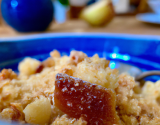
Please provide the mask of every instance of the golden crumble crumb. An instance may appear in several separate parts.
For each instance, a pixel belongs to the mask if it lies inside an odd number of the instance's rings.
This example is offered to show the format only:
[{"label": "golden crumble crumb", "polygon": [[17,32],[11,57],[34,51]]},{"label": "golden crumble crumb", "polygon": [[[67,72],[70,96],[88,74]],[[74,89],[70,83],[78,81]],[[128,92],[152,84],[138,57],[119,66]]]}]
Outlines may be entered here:
[{"label": "golden crumble crumb", "polygon": [[12,109],[14,113],[13,112],[12,120],[17,121],[19,120],[22,121],[24,120],[24,116],[23,109],[22,105],[19,103],[12,103],[11,105],[11,109]]},{"label": "golden crumble crumb", "polygon": [[53,58],[49,58],[44,61],[42,63],[44,67],[51,67],[55,66],[55,62]]},{"label": "golden crumble crumb", "polygon": [[2,111],[0,114],[0,119],[3,120],[10,122],[12,121],[12,119],[14,112],[11,108],[6,108],[3,110]]},{"label": "golden crumble crumb", "polygon": [[84,60],[86,57],[87,59],[87,55],[85,53],[77,51],[71,51],[70,56],[73,61],[76,65],[80,62]]},{"label": "golden crumble crumb", "polygon": [[3,69],[0,74],[0,81],[3,80],[8,79],[12,80],[13,79],[17,79],[17,74],[10,69]]},{"label": "golden crumble crumb", "polygon": [[60,117],[57,117],[53,123],[50,125],[87,125],[87,122],[81,119],[81,118],[77,120],[78,119],[72,118],[68,118],[67,115],[64,115]]},{"label": "golden crumble crumb", "polygon": [[64,68],[59,72],[65,74],[66,74],[70,76],[74,75],[73,74],[73,72],[71,68]]},{"label": "golden crumble crumb", "polygon": [[61,57],[60,53],[56,50],[52,50],[54,51],[50,52],[50,56],[54,58],[60,58]]},{"label": "golden crumble crumb", "polygon": [[[77,66],[76,70],[73,74],[74,77],[77,77],[85,81],[87,81],[91,83],[95,83],[104,87],[108,88],[112,88],[114,90],[116,87],[117,89],[118,83],[118,70],[115,69],[115,70],[110,69],[109,67],[105,67],[106,64],[104,63],[102,63],[102,65],[96,62],[92,61],[92,57],[91,59],[87,59],[82,62],[80,62]],[[101,60],[104,60],[99,58],[97,59],[100,63]],[[85,75],[86,74],[88,75]]]},{"label": "golden crumble crumb", "polygon": [[3,110],[0,114],[1,119],[11,122],[12,121],[18,121],[19,122],[24,121],[24,117],[22,105],[19,103],[12,103],[10,107],[11,108],[7,108]]}]

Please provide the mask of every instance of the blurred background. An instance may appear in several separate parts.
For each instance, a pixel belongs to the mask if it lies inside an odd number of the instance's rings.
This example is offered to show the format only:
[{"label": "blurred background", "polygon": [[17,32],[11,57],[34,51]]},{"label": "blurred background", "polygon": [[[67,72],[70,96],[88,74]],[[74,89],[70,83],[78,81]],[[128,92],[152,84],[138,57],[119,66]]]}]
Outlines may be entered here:
[{"label": "blurred background", "polygon": [[[95,52],[104,57],[112,61],[110,63],[110,69],[119,68],[120,72],[128,71],[132,76],[142,71],[137,68],[119,63],[119,61],[141,67],[143,71],[151,70],[156,69],[160,69],[159,59],[160,55],[160,49],[159,38],[158,41],[154,35],[150,39],[144,36],[144,40],[131,35],[125,36],[121,34],[155,35],[160,35],[160,0],[0,0],[0,44],[0,51],[1,61],[0,68],[7,67],[11,68],[14,67],[17,71],[17,63],[25,56],[31,56],[40,60],[44,60],[48,57],[48,53],[53,47],[57,48],[67,50],[64,55],[74,49],[79,50],[76,48],[83,48],[85,52],[91,56]],[[97,33],[119,33],[118,37],[114,34],[105,34],[106,39],[99,38],[98,40],[92,36],[91,38],[87,38],[83,37],[78,44],[72,44],[79,38],[72,40],[64,37],[63,41],[56,39],[56,42],[54,43],[55,38],[46,39],[46,41],[42,42],[43,40],[38,39],[38,41],[30,40],[32,42],[25,42],[21,44],[17,41],[12,44],[5,39],[11,37],[25,36],[33,34],[40,34],[35,36],[42,39],[41,34],[46,33],[65,33],[63,32],[78,33]],[[11,54],[6,55],[13,47],[14,49]],[[105,43],[106,44],[97,44],[97,40]],[[83,46],[87,46],[91,50],[85,50]],[[7,59],[15,59],[15,61],[8,62]],[[155,81],[160,77],[153,77],[152,80]],[[129,55],[136,56],[133,58]],[[13,37],[12,39],[8,40],[14,41]],[[7,61],[7,63],[3,63],[3,61]],[[74,34],[75,36],[78,34]],[[33,42],[33,44],[29,43]]]},{"label": "blurred background", "polygon": [[33,0],[1,0],[0,31],[0,37],[9,37],[25,35],[32,34],[44,33],[53,32],[91,32],[112,33],[120,33],[135,34],[156,35],[160,35],[160,0]]}]

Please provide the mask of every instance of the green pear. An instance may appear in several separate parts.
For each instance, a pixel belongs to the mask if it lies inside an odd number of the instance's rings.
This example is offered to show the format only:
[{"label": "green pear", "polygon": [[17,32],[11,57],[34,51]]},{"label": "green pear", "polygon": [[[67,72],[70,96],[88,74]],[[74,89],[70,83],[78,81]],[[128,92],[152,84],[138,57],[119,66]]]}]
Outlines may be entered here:
[{"label": "green pear", "polygon": [[80,17],[90,24],[91,25],[96,26],[100,26],[108,24],[113,18],[115,14],[114,11],[113,6],[111,0],[101,0],[85,8],[82,12]]}]

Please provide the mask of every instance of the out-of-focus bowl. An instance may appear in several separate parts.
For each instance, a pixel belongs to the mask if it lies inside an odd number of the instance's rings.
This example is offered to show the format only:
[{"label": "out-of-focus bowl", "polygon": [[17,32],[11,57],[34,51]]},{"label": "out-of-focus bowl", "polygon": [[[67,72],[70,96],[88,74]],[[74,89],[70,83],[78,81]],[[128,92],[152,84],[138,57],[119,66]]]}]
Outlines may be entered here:
[{"label": "out-of-focus bowl", "polygon": [[149,5],[155,13],[160,14],[160,0],[148,0],[148,3]]},{"label": "out-of-focus bowl", "polygon": [[39,31],[43,31],[48,27],[50,23],[53,19],[53,5],[51,0],[2,0],[1,4],[1,8],[2,16],[6,22],[8,24],[12,27],[18,31],[23,32],[30,32]]}]

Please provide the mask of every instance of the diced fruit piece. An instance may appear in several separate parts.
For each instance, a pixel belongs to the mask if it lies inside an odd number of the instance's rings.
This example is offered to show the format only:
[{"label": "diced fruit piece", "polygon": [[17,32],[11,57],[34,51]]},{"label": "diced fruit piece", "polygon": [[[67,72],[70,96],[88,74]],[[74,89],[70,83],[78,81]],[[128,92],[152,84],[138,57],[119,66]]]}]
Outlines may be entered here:
[{"label": "diced fruit piece", "polygon": [[33,74],[35,74],[37,68],[41,63],[41,62],[35,59],[29,58],[25,58],[22,62],[21,61],[18,67],[18,68],[20,72],[20,74],[26,75],[29,76]]},{"label": "diced fruit piece", "polygon": [[69,116],[75,118],[79,119],[81,117],[86,121],[88,122],[88,125],[109,125],[118,124],[119,122],[118,116],[117,116],[115,108],[116,104],[115,99],[116,101],[115,92],[110,89],[105,88],[101,86],[89,83],[77,78],[72,77],[65,74],[57,74],[55,84],[54,98],[55,104],[58,108]]},{"label": "diced fruit piece", "polygon": [[25,111],[23,111],[25,115],[25,119],[28,123],[35,124],[44,124],[48,123],[51,115],[51,106],[50,101],[46,98],[43,98],[39,99],[35,101],[28,105],[27,106],[24,110]]}]

